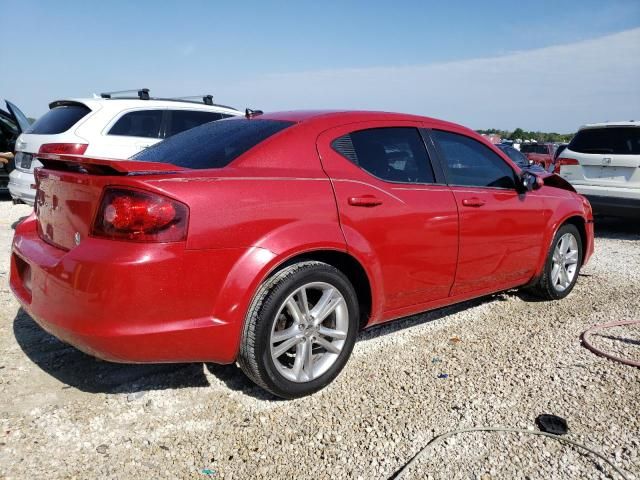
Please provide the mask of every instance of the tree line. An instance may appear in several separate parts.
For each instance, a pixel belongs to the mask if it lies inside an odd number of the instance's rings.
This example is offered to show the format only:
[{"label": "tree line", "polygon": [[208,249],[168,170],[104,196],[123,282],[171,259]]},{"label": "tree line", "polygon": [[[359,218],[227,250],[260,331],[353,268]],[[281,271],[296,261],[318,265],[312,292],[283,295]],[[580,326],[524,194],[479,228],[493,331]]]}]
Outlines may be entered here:
[{"label": "tree line", "polygon": [[492,129],[477,130],[478,133],[483,134],[494,134],[499,136],[503,139],[516,140],[514,139],[529,140],[533,139],[538,142],[565,143],[570,141],[574,134],[572,133],[566,134],[562,134],[554,132],[526,131],[520,128],[516,128],[514,131],[510,131],[490,128]]}]

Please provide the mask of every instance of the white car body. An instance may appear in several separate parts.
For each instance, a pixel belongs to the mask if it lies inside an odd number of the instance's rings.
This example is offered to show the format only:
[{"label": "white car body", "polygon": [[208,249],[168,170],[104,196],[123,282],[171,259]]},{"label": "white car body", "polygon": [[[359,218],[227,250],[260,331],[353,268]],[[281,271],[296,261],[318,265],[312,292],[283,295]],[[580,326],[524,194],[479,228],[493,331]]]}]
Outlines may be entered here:
[{"label": "white car body", "polygon": [[[230,107],[191,101],[165,99],[116,98],[79,98],[51,102],[49,111],[28,130],[20,135],[16,142],[16,167],[9,178],[9,191],[14,200],[33,205],[35,199],[34,178],[34,169],[42,164],[34,159],[43,145],[50,144],[87,145],[83,155],[117,159],[125,159],[177,132],[171,132],[172,119],[181,118],[184,126],[188,116],[198,116],[201,121],[188,128],[210,121],[243,114],[239,111]],[[87,113],[62,132],[50,134],[42,133],[32,133],[33,129],[43,129],[46,122],[46,117],[56,108],[76,109]],[[153,137],[139,134],[132,127],[125,136],[118,134],[111,130],[124,116],[138,111],[139,124],[144,129],[144,115],[148,115],[159,122],[157,135]],[[123,122],[131,126],[135,115],[127,117]],[[178,116],[175,112],[179,112],[182,116]]]},{"label": "white car body", "polygon": [[625,121],[588,124],[581,127],[566,149],[561,153],[556,161],[556,172],[572,184],[577,191],[589,199],[596,214],[640,219],[640,121]]}]

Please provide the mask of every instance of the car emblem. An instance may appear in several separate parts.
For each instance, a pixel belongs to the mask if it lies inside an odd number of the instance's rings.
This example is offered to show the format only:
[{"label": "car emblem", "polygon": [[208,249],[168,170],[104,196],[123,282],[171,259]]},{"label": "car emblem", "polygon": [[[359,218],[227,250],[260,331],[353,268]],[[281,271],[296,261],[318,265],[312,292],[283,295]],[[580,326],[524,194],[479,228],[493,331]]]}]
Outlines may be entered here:
[{"label": "car emblem", "polygon": [[81,236],[79,232],[76,232],[74,236],[74,240],[77,247],[80,244],[81,240]]},{"label": "car emblem", "polygon": [[612,160],[610,157],[604,157],[602,160],[602,164],[604,165],[608,165],[611,164]]}]

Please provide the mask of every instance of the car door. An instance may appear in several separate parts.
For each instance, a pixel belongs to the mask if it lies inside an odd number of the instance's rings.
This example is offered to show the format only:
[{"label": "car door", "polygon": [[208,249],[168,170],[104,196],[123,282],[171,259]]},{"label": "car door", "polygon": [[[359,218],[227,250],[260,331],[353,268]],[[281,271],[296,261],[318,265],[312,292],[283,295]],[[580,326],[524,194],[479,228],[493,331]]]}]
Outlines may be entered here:
[{"label": "car door", "polygon": [[540,258],[546,224],[551,215],[549,207],[545,204],[544,195],[539,191],[525,192],[517,187],[517,175],[509,163],[487,145],[460,132],[437,130],[429,130],[436,148],[449,185],[454,195],[459,212],[460,224],[460,242],[458,266],[451,296],[496,291],[525,283],[534,273]]},{"label": "car door", "polygon": [[417,124],[398,122],[362,122],[329,129],[320,135],[317,144],[323,167],[332,181],[340,220],[348,247],[370,257],[379,270],[382,281],[383,307],[383,320],[393,316],[392,311],[448,297],[454,279],[458,245],[458,215],[454,197],[442,178],[435,177],[423,138]]},{"label": "car door", "polygon": [[27,118],[19,108],[9,101],[5,101],[6,104],[9,111],[13,117],[19,129],[19,134],[25,131],[29,128],[30,124]]}]

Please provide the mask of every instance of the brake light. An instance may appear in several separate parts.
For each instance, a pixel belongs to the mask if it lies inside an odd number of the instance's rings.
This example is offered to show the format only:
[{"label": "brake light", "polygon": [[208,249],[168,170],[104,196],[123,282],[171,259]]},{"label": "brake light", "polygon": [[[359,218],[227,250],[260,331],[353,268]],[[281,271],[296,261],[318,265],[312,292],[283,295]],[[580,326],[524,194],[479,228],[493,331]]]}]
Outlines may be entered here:
[{"label": "brake light", "polygon": [[165,196],[149,192],[123,188],[106,188],[92,230],[92,236],[120,240],[146,242],[174,242],[186,240],[188,221],[188,206]]},{"label": "brake light", "polygon": [[579,163],[576,159],[566,158],[558,158],[555,163],[553,173],[559,174],[560,172],[561,166],[566,165],[579,165]]},{"label": "brake light", "polygon": [[84,154],[89,144],[73,143],[50,143],[41,145],[38,154],[72,154],[80,155]]}]

